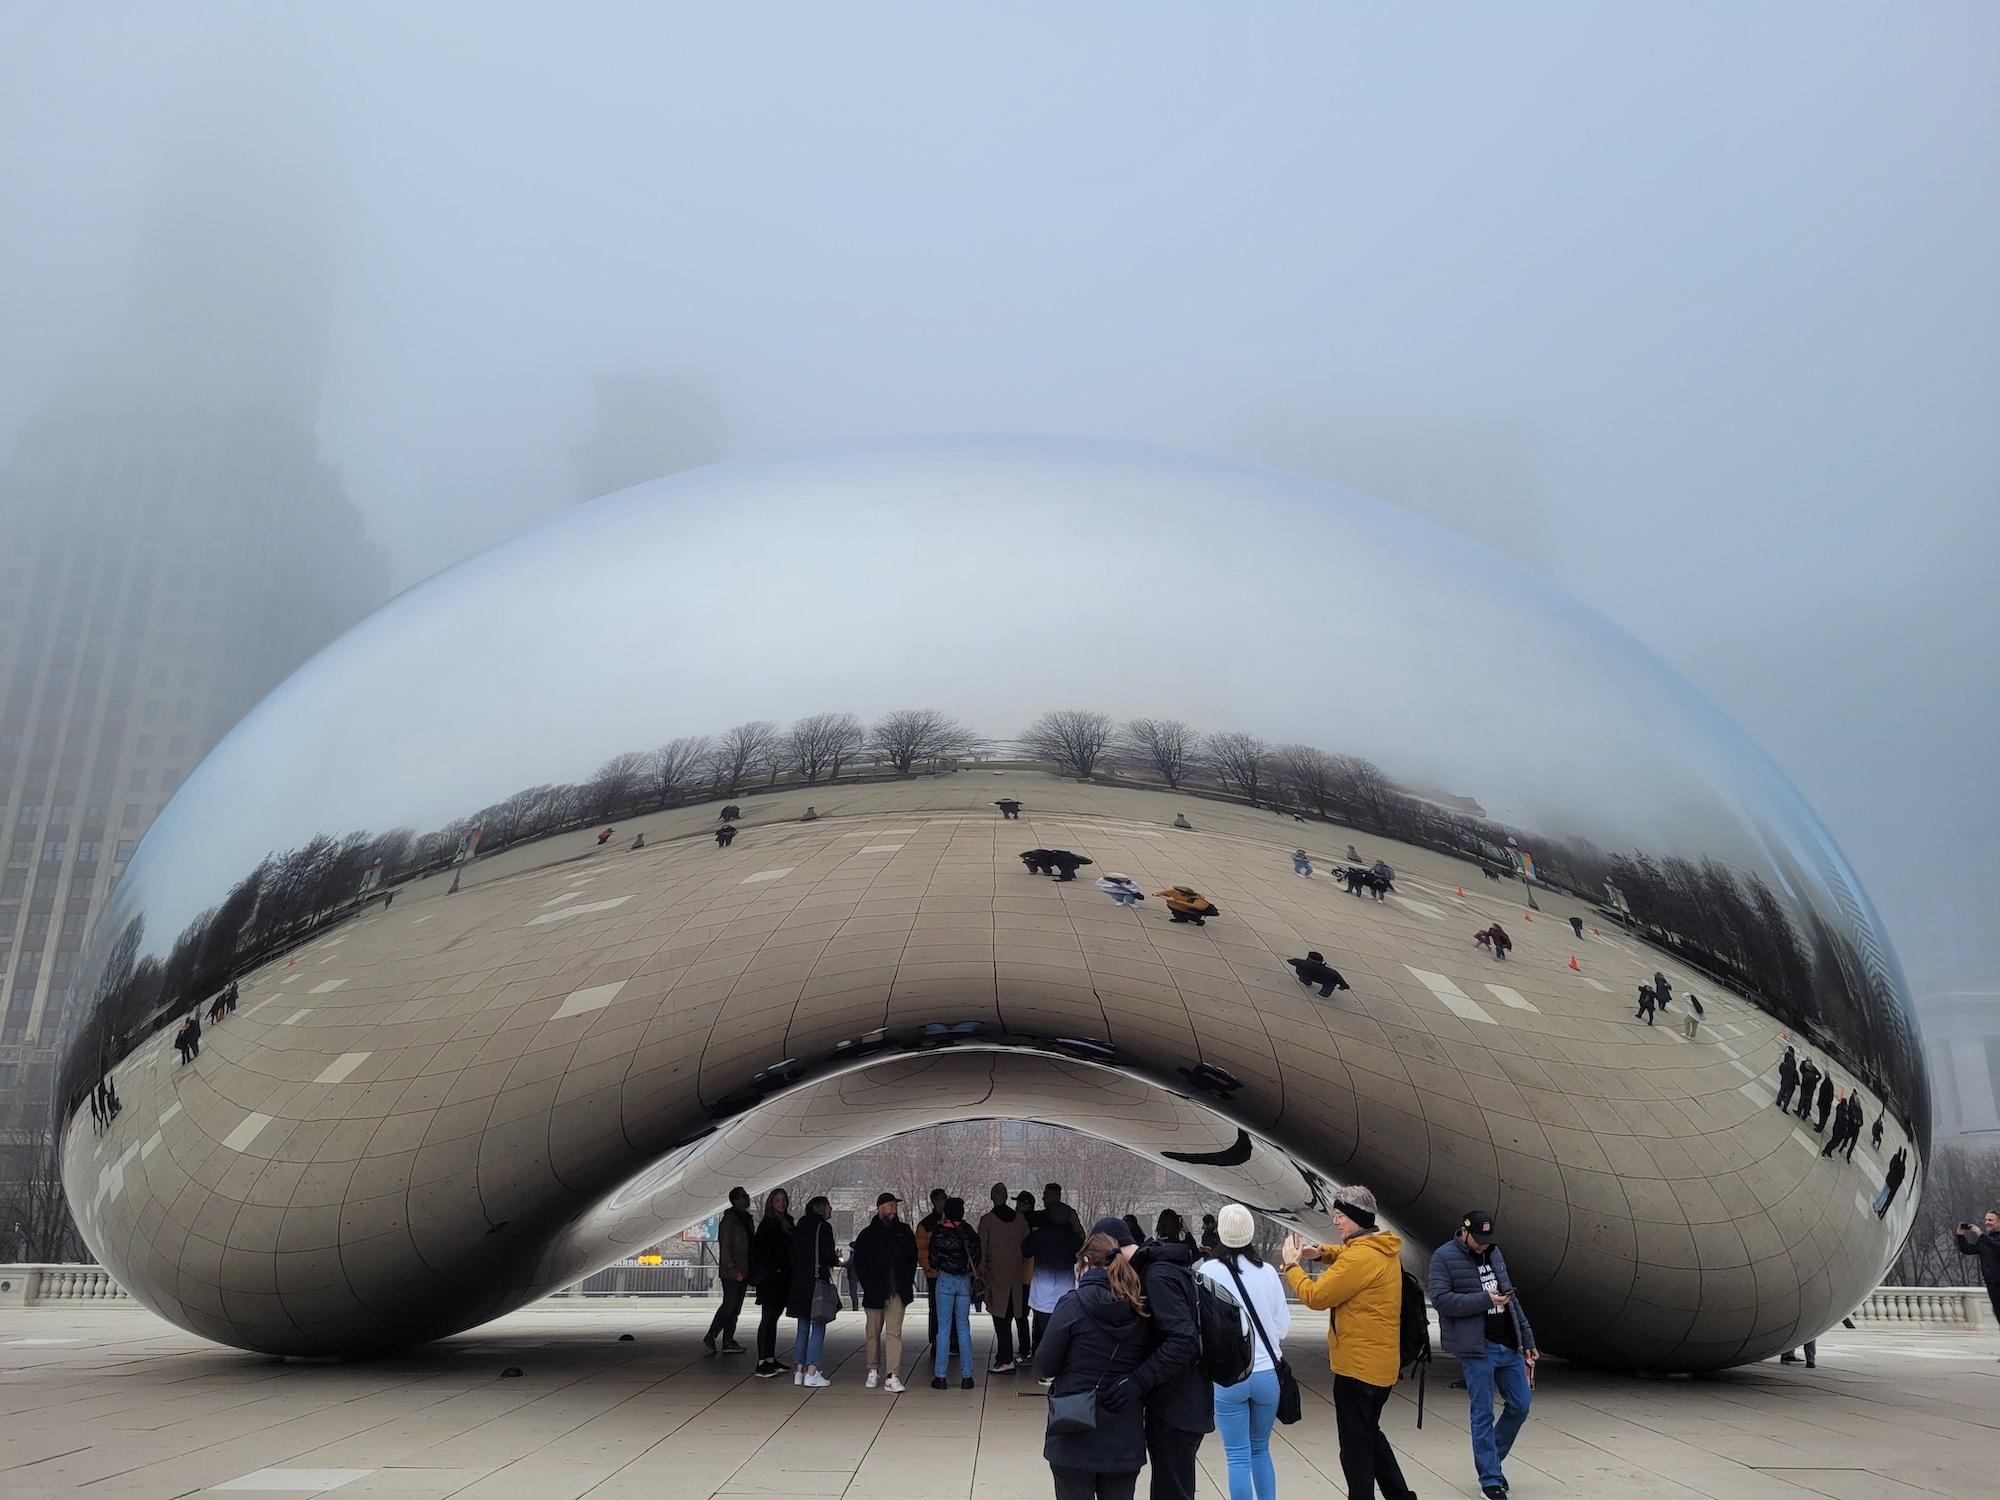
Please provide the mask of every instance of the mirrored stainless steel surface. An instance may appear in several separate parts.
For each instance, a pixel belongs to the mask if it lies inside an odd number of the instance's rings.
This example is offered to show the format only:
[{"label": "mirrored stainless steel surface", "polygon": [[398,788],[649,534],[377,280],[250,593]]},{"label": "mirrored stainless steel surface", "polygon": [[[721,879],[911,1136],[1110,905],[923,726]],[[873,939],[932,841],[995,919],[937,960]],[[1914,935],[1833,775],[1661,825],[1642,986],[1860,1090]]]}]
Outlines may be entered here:
[{"label": "mirrored stainless steel surface", "polygon": [[[63,1048],[65,1181],[103,1262],[136,1296],[183,1327],[276,1353],[370,1353],[482,1322],[712,1212],[738,1180],[754,1187],[939,1118],[1023,1116],[1072,1124],[1166,1161],[1273,1217],[1324,1233],[1331,1184],[1366,1182],[1419,1246],[1441,1242],[1471,1207],[1492,1209],[1546,1349],[1612,1365],[1679,1370],[1754,1359],[1810,1336],[1872,1287],[1908,1224],[1921,1185],[1930,1112],[1910,1004],[1885,936],[1852,871],[1770,761],[1656,658],[1537,576],[1404,512],[1288,474],[1126,446],[1032,441],[878,447],[726,465],[661,480],[581,508],[411,590],[340,639],[277,690],[207,759],[137,851],[86,957],[89,1000]],[[996,743],[1056,710],[1183,721],[1212,739],[1220,763],[1171,787],[1143,755],[1106,756],[1091,779],[915,752],[906,776],[870,762],[843,718],[800,729],[803,762],[839,779],[771,784],[755,731],[738,735],[741,766],[688,752],[761,722],[926,709]],[[1862,1101],[1870,1131],[1849,1160],[1802,1119],[1774,1108],[1776,1065],[1787,1044]],[[189,1011],[234,978],[241,1004],[182,1063],[174,1039]],[[1070,849],[1092,861],[1079,880],[1031,874],[1026,849]],[[1203,924],[1174,920],[1158,892],[1196,887],[1220,909]],[[1322,995],[1286,959],[1322,953],[1351,986]],[[1663,979],[1676,1003],[1652,1025],[1634,1013],[1637,986]],[[1120,905],[1092,877],[1128,873],[1148,899]],[[1386,865],[1392,883],[1351,893],[1335,875]],[[88,1098],[106,1080],[122,1106],[107,1128]],[[741,809],[724,848],[714,835],[725,805]]]}]

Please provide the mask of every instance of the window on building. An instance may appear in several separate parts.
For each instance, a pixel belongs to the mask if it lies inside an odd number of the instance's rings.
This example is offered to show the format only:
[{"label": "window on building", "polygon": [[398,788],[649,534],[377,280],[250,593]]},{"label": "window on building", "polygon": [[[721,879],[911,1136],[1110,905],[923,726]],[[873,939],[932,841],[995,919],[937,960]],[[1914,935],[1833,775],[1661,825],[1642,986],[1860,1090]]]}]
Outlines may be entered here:
[{"label": "window on building", "polygon": [[128,789],[134,791],[142,791],[146,789],[148,784],[148,773],[142,769],[135,769],[129,774]]},{"label": "window on building", "polygon": [[26,893],[26,873],[21,871],[12,871],[0,876],[0,899],[18,899]]},{"label": "window on building", "polygon": [[60,1027],[59,1009],[54,1002],[54,997],[52,993],[49,1002],[45,1005],[37,1038],[37,1045],[44,1048],[53,1047],[58,1039]]},{"label": "window on building", "polygon": [[62,919],[61,934],[66,937],[81,937],[85,930],[86,917],[85,913],[72,912],[64,914]]},{"label": "window on building", "polygon": [[[128,861],[136,847],[136,839],[119,839],[116,845],[115,859],[120,862]],[[136,809],[129,809],[135,815],[127,819],[128,822],[136,821]]]},{"label": "window on building", "polygon": [[26,862],[33,858],[35,839],[31,836],[14,838],[11,842],[9,858],[14,862]]},{"label": "window on building", "polygon": [[88,898],[96,878],[92,875],[78,875],[72,877],[70,888],[70,896],[75,897]]},{"label": "window on building", "polygon": [[155,738],[151,735],[139,735],[135,741],[135,753],[141,757],[150,756],[153,752]]},{"label": "window on building", "polygon": [[105,807],[101,804],[88,804],[85,808],[84,821],[87,826],[101,826],[105,819]]},{"label": "window on building", "polygon": [[174,719],[176,725],[190,724],[193,719],[194,703],[186,701],[182,701],[176,704]]},{"label": "window on building", "polygon": [[42,847],[42,862],[59,862],[64,858],[66,850],[66,840],[44,840]]},{"label": "window on building", "polygon": [[174,758],[184,758],[188,753],[188,737],[184,735],[175,735],[170,738],[167,754]]},{"label": "window on building", "polygon": [[83,839],[78,841],[76,855],[77,860],[81,862],[93,862],[101,857],[102,841],[98,840]]},{"label": "window on building", "polygon": [[20,809],[17,822],[18,826],[24,827],[40,824],[42,807],[38,804],[24,804]]},{"label": "window on building", "polygon": [[10,1088],[16,1085],[18,1077],[18,1065],[13,1063],[0,1063],[0,1088]]},{"label": "window on building", "polygon": [[47,934],[52,913],[46,912],[30,912],[26,920],[24,935],[30,937]]},{"label": "window on building", "polygon": [[160,717],[162,706],[161,701],[153,700],[146,703],[142,711],[142,720],[148,723],[157,722]]},{"label": "window on building", "polygon": [[139,823],[141,815],[141,806],[136,804],[125,804],[121,818],[121,826],[135,826]]},{"label": "window on building", "polygon": [[10,968],[12,953],[11,944],[0,945],[0,976],[4,976]]},{"label": "window on building", "polygon": [[49,821],[51,826],[68,826],[72,820],[73,812],[73,806],[68,804],[58,804],[50,806]]}]

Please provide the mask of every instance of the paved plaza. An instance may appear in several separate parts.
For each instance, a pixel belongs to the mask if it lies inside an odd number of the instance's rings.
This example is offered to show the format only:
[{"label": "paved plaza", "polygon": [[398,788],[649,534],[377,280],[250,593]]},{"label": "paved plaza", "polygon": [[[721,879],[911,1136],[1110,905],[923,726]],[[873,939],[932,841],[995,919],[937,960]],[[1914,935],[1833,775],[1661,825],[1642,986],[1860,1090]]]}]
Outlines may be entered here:
[{"label": "paved plaza", "polygon": [[[706,1306],[579,1308],[555,1302],[390,1359],[349,1364],[289,1363],[205,1343],[140,1310],[36,1308],[0,1314],[0,1496],[13,1500],[322,1492],[428,1500],[620,1500],[778,1495],[897,1500],[1044,1500],[1051,1487],[1039,1450],[1044,1405],[1034,1384],[1003,1376],[969,1392],[918,1387],[897,1397],[862,1387],[858,1317],[844,1313],[829,1330],[830,1389],[814,1392],[751,1377],[748,1358],[702,1359]],[[1817,1371],[1769,1362],[1703,1378],[1645,1379],[1545,1363],[1532,1419],[1509,1466],[1514,1495],[1759,1500],[1990,1496],[2000,1459],[2000,1335],[1933,1331],[1836,1331],[1821,1343]],[[1464,1393],[1447,1388],[1454,1366],[1440,1360],[1430,1381],[1424,1430],[1416,1431],[1412,1384],[1401,1386],[1384,1422],[1421,1497],[1477,1496],[1468,1458]],[[1303,1317],[1288,1351],[1305,1384],[1305,1421],[1276,1437],[1280,1492],[1288,1500],[1342,1495],[1323,1345],[1315,1318]],[[1203,1445],[1203,1494],[1227,1495],[1220,1443]],[[988,1330],[974,1333],[984,1363]]]}]

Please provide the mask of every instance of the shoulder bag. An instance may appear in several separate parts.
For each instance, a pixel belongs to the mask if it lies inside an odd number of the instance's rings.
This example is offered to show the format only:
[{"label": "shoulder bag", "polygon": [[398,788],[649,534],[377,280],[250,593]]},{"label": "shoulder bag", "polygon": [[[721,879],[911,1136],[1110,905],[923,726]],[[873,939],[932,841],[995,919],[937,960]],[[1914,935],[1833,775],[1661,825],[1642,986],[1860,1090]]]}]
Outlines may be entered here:
[{"label": "shoulder bag", "polygon": [[1272,1360],[1279,1385],[1276,1419],[1280,1424],[1289,1425],[1297,1423],[1302,1417],[1301,1395],[1296,1377],[1289,1364],[1273,1346],[1264,1329],[1254,1303],[1249,1297],[1237,1267],[1225,1258],[1223,1263],[1228,1266],[1259,1339]]},{"label": "shoulder bag", "polygon": [[[832,1280],[816,1275],[813,1286],[810,1309],[810,1322],[829,1323],[835,1319],[840,1312],[842,1303],[839,1288]],[[820,1239],[822,1243],[832,1233],[830,1224],[823,1224]],[[822,1253],[821,1245],[815,1245],[815,1260]]]},{"label": "shoulder bag", "polygon": [[[1101,1375],[1096,1385],[1087,1391],[1048,1398],[1047,1433],[1054,1435],[1067,1435],[1096,1431],[1098,1424],[1098,1398],[1106,1378]],[[1121,1354],[1125,1336],[1122,1332],[1118,1337],[1117,1352]],[[1098,1321],[1094,1316],[1080,1307],[1080,1315]]]}]

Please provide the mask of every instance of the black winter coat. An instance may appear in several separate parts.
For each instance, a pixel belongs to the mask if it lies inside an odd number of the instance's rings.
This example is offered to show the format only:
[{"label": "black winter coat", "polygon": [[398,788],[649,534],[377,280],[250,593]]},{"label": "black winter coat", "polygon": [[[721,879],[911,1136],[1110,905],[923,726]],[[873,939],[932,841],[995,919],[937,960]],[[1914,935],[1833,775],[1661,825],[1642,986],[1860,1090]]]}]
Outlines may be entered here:
[{"label": "black winter coat", "polygon": [[1201,1349],[1194,1268],[1198,1255],[1191,1240],[1151,1241],[1138,1250],[1130,1262],[1140,1275],[1153,1328],[1151,1348],[1134,1376],[1146,1390],[1145,1409],[1147,1416],[1182,1432],[1206,1433],[1215,1430],[1213,1388],[1199,1367]]},{"label": "black winter coat", "polygon": [[[1139,1367],[1151,1338],[1150,1320],[1141,1317],[1126,1300],[1111,1291],[1105,1271],[1094,1269],[1085,1272],[1076,1290],[1064,1296],[1052,1315],[1033,1359],[1039,1376],[1053,1379],[1050,1396],[1072,1395],[1107,1388]],[[1044,1454],[1050,1465],[1106,1474],[1136,1474],[1146,1463],[1143,1404],[1136,1400],[1113,1412],[1099,1400],[1095,1431],[1045,1435]]]},{"label": "black winter coat", "polygon": [[1975,1237],[1968,1239],[1963,1231],[1955,1231],[1955,1241],[1960,1254],[1978,1257],[1983,1282],[1989,1286],[2000,1286],[2000,1233],[1989,1231],[1975,1231]]},{"label": "black winter coat", "polygon": [[785,1307],[786,1316],[809,1321],[811,1317],[814,1285],[819,1282],[832,1280],[831,1272],[838,1262],[837,1241],[830,1221],[812,1213],[806,1213],[793,1233],[789,1293]]},{"label": "black winter coat", "polygon": [[795,1225],[789,1213],[781,1215],[767,1214],[760,1222],[752,1238],[750,1279],[756,1290],[756,1301],[759,1306],[782,1305],[790,1296],[792,1245]]},{"label": "black winter coat", "polygon": [[864,1227],[851,1245],[850,1268],[861,1286],[863,1307],[880,1310],[892,1296],[907,1304],[914,1302],[914,1282],[919,1264],[914,1230],[900,1220],[888,1222],[876,1216]]},{"label": "black winter coat", "polygon": [[961,1222],[952,1224],[941,1223],[931,1234],[929,1245],[929,1257],[932,1268],[940,1275],[969,1275],[979,1266],[982,1251],[978,1234],[970,1225]]}]

